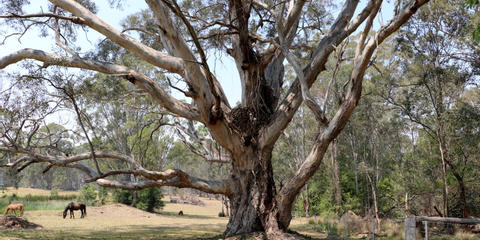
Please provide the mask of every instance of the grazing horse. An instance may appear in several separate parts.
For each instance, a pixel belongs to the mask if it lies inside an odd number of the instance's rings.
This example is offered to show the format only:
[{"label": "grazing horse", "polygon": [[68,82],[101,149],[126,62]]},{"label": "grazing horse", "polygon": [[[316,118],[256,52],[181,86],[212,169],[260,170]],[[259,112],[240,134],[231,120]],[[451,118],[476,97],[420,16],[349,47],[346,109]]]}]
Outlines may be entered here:
[{"label": "grazing horse", "polygon": [[81,212],[81,217],[82,219],[85,215],[86,217],[86,205],[83,203],[76,203],[72,202],[68,204],[63,213],[63,217],[65,220],[67,213],[68,209],[70,212],[70,218],[75,218],[74,215],[73,211],[76,210],[80,210]]},{"label": "grazing horse", "polygon": [[11,203],[13,204],[9,204],[5,209],[4,214],[5,216],[9,211],[13,211],[16,216],[16,210],[20,210],[20,216],[23,216],[24,210],[24,205],[20,203]]}]

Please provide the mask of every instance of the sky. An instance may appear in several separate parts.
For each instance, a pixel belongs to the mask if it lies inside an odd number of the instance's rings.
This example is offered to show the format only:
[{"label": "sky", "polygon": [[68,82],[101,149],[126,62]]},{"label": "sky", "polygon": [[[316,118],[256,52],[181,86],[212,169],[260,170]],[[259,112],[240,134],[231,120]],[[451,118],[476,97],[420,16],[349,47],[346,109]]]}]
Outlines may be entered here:
[{"label": "sky", "polygon": [[[230,56],[223,54],[215,54],[207,51],[209,66],[223,87],[229,101],[232,106],[241,101],[241,87],[238,73],[233,60]],[[120,23],[125,17],[148,7],[144,1],[125,1],[121,9],[111,8],[107,0],[95,1],[98,11],[97,15],[109,24],[121,31]],[[0,45],[0,58],[17,50],[24,48],[31,48],[40,49],[51,53],[55,47],[54,39],[39,37],[38,31],[30,31],[22,37],[19,42],[16,37],[9,38],[4,45]],[[87,34],[79,33],[79,44],[85,52],[94,48],[99,41],[103,39],[102,35],[90,29]],[[392,3],[387,3],[386,7],[380,12],[379,16],[375,22],[374,27],[377,28],[380,24],[384,24],[391,19],[392,11]],[[47,9],[47,5],[48,1],[42,1],[36,0],[27,8],[27,12],[32,13],[40,12]],[[8,66],[5,70],[0,71],[8,71],[18,69],[18,64]],[[0,90],[6,87],[5,79],[0,78]],[[174,91],[173,96],[180,99],[184,98],[182,94]],[[358,8],[358,12],[366,5],[366,1],[361,1]]]},{"label": "sky", "polygon": [[[210,53],[210,55],[207,51],[208,57],[207,61],[211,70],[219,80],[230,103],[233,106],[240,101],[241,95],[241,90],[239,76],[233,60],[230,56]],[[0,58],[23,48],[31,48],[43,50],[50,53],[56,46],[53,38],[45,38],[39,37],[38,31],[29,31],[18,42],[18,38],[14,37],[8,38],[4,45],[0,45]],[[106,22],[120,31],[121,29],[120,22],[127,16],[147,8],[145,1],[125,1],[121,9],[111,8],[106,0],[102,1],[95,1],[98,11],[97,15]],[[87,37],[82,33],[79,34],[79,39],[78,43],[85,52],[94,48],[99,41],[103,39],[102,35],[92,30],[87,32]],[[30,6],[26,8],[28,13],[37,13],[42,11],[47,12],[47,1],[34,0]],[[18,63],[10,66],[1,71],[9,71],[18,69]],[[0,90],[7,87],[6,79],[0,78]],[[180,99],[184,98],[182,94],[178,92],[173,92],[173,96]],[[0,34],[3,40],[3,35],[1,32]]]}]

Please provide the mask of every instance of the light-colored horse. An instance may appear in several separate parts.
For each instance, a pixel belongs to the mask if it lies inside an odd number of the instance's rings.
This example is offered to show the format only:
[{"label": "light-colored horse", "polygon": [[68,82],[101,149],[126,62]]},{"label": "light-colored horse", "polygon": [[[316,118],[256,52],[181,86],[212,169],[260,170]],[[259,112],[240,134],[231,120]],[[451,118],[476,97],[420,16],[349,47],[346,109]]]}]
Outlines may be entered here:
[{"label": "light-colored horse", "polygon": [[13,211],[13,212],[16,216],[16,210],[20,210],[20,216],[23,216],[24,210],[24,205],[20,203],[13,203],[9,205],[5,208],[4,215],[6,215],[9,211]]}]

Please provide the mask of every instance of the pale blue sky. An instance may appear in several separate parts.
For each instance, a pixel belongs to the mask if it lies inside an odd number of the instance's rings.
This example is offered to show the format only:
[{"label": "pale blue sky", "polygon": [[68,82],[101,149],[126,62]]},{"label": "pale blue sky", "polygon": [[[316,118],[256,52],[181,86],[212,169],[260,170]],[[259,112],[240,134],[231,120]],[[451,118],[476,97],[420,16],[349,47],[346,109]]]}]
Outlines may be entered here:
[{"label": "pale blue sky", "polygon": [[[240,82],[238,74],[232,58],[223,54],[209,54],[208,63],[211,69],[219,80],[231,105],[235,105],[235,103],[239,102],[241,97]],[[110,8],[107,0],[103,1],[95,1],[98,7],[98,11],[97,15],[109,24],[120,30],[121,30],[120,23],[125,17],[148,7],[144,1],[125,1],[122,9]],[[30,31],[21,38],[20,42],[14,37],[9,38],[4,45],[0,45],[0,57],[4,56],[17,50],[24,48],[30,48],[39,49],[50,52],[55,48],[54,38],[40,38],[38,31]],[[79,39],[78,44],[82,47],[82,51],[90,50],[94,48],[100,39],[103,39],[100,34],[90,29],[87,34],[87,38],[82,31],[79,35]],[[47,1],[40,1],[36,0],[26,9],[30,13],[40,12],[43,8],[45,12],[47,8]],[[7,83],[1,81],[7,81],[0,78],[0,89],[6,87]],[[5,71],[17,69],[17,64],[5,68]],[[177,92],[173,95],[178,98],[184,97]]]},{"label": "pale blue sky", "polygon": [[[208,63],[211,69],[217,77],[222,85],[231,105],[233,106],[240,101],[241,95],[241,88],[238,73],[233,60],[230,56],[223,54],[214,54],[210,53]],[[148,7],[144,1],[126,1],[123,5],[122,9],[110,8],[107,0],[95,1],[98,7],[98,16],[111,25],[120,30],[120,22],[127,16]],[[21,38],[21,43],[14,37],[7,40],[5,45],[0,45],[0,57],[22,48],[32,48],[39,49],[51,52],[55,48],[54,39],[48,38],[40,38],[37,31],[31,31]],[[79,44],[84,52],[94,48],[100,39],[103,39],[101,35],[94,31],[90,30],[87,34],[79,33]],[[384,24],[391,19],[392,11],[392,3],[388,3],[375,22],[376,29],[382,23]],[[36,0],[26,9],[31,13],[40,12],[42,9],[47,10],[47,1],[42,1]],[[16,69],[16,65],[5,68],[6,71]],[[361,1],[359,9],[362,9],[367,2]],[[174,93],[174,97],[182,98],[183,96],[178,93]],[[0,89],[5,85],[0,78]]]}]

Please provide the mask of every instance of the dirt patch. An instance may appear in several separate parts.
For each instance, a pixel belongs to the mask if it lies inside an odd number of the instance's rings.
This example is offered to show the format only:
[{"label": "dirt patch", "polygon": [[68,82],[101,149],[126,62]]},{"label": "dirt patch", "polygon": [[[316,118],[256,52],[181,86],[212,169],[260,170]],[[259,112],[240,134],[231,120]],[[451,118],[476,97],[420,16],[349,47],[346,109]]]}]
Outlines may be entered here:
[{"label": "dirt patch", "polygon": [[156,215],[155,213],[151,213],[137,208],[122,204],[118,203],[114,204],[108,205],[106,205],[98,207],[87,207],[87,217],[91,217],[104,215],[113,216],[117,216],[126,217],[124,216],[133,217],[146,217],[148,218]]},{"label": "dirt patch", "polygon": [[44,228],[40,225],[30,222],[25,219],[18,217],[14,215],[5,215],[0,217],[0,230],[13,229],[42,229]]},{"label": "dirt patch", "polygon": [[185,204],[189,204],[199,206],[205,206],[205,203],[196,196],[193,195],[183,194],[178,197],[176,197],[170,196],[170,198],[169,202],[172,203]]}]

